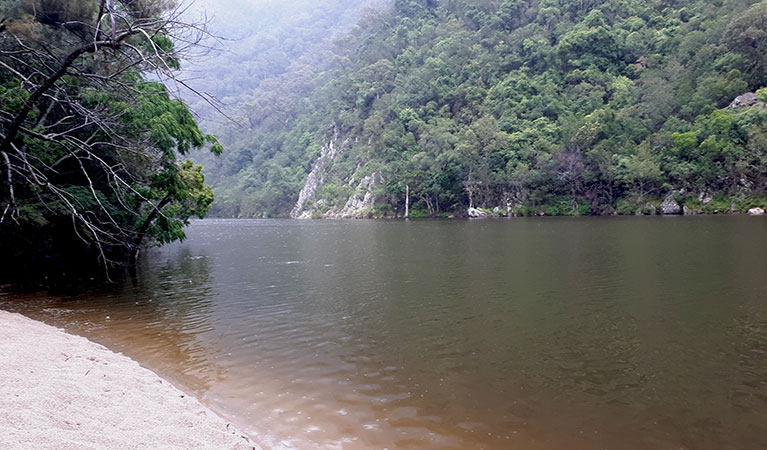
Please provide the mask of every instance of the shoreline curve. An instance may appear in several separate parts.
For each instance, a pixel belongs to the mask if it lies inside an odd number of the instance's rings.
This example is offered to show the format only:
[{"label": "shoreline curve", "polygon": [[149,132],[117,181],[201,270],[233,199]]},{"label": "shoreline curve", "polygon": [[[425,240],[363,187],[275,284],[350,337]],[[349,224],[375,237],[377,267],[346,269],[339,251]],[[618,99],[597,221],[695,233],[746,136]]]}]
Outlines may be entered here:
[{"label": "shoreline curve", "polygon": [[228,422],[200,403],[198,399],[185,393],[166,380],[124,355],[116,353],[97,343],[19,314],[0,310],[0,449],[100,449],[109,448],[132,449],[204,449],[261,450],[260,446]]}]

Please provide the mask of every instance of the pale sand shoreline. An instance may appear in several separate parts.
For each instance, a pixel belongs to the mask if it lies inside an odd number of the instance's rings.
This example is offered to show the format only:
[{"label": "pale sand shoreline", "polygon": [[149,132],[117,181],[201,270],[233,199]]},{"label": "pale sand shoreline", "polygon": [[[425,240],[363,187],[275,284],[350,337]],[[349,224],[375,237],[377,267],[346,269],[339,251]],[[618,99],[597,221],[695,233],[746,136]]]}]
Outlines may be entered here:
[{"label": "pale sand shoreline", "polygon": [[195,398],[185,394],[160,377],[124,355],[115,353],[100,345],[21,315],[0,310],[0,449],[50,449],[54,450],[85,449],[257,449],[261,448],[230,424],[205,407]]}]

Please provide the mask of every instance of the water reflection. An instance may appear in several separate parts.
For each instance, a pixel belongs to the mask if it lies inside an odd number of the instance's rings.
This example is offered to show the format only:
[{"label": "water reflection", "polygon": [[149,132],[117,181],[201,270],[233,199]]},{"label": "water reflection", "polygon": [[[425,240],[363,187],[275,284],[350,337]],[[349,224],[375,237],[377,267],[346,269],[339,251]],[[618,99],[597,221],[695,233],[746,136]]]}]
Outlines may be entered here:
[{"label": "water reflection", "polygon": [[45,293],[6,293],[0,297],[0,308],[15,311],[85,336],[133,358],[171,380],[193,388],[197,392],[206,392],[212,384],[225,378],[225,371],[210,358],[220,350],[211,337],[215,332],[210,317],[215,306],[212,301],[209,257],[182,247],[171,253],[160,252],[161,259],[151,265],[142,266],[134,278],[118,285],[108,285],[76,295],[56,296]]},{"label": "water reflection", "polygon": [[136,283],[68,298],[37,296],[2,300],[0,307],[23,309],[32,316],[60,324],[124,352],[198,394],[268,446],[280,448],[510,448],[533,449],[626,448],[760,449],[767,433],[767,309],[763,283],[767,276],[767,222],[747,217],[700,217],[696,218],[542,219],[467,221],[356,222],[206,221],[193,225],[189,241],[152,252]]}]

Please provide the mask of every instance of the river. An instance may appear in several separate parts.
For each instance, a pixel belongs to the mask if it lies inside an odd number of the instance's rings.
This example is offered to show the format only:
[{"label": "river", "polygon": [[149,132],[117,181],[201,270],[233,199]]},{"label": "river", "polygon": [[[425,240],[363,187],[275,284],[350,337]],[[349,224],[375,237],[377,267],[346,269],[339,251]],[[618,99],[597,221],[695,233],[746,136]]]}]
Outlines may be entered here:
[{"label": "river", "polygon": [[374,221],[203,220],[191,224],[188,240],[148,252],[136,279],[74,295],[1,293],[0,306],[67,329],[125,354],[191,392],[270,448],[408,449],[767,449],[767,219],[756,217],[720,217],[531,218],[521,219]]}]

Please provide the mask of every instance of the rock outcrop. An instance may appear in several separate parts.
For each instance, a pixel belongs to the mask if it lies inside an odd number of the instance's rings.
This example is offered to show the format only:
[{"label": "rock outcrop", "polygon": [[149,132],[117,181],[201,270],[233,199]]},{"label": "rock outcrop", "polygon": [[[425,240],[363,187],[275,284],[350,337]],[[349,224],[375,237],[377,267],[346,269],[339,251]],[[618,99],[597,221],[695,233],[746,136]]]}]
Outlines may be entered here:
[{"label": "rock outcrop", "polygon": [[377,197],[376,190],[385,185],[385,180],[379,172],[374,172],[370,175],[363,178],[358,185],[356,191],[347,201],[341,212],[331,212],[325,216],[329,218],[355,218],[364,217],[370,213],[375,205]]},{"label": "rock outcrop", "polygon": [[677,215],[682,214],[683,210],[673,196],[669,194],[665,199],[660,206],[660,210],[661,214],[666,215]]},{"label": "rock outcrop", "polygon": [[713,200],[713,196],[708,192],[706,191],[704,191],[700,193],[699,194],[697,198],[703,205],[707,205],[710,204]]},{"label": "rock outcrop", "polygon": [[493,213],[490,213],[474,208],[469,207],[467,211],[467,214],[469,218],[484,218],[491,217]]},{"label": "rock outcrop", "polygon": [[731,109],[748,107],[762,105],[765,103],[759,102],[757,94],[752,92],[748,92],[735,98],[727,108],[727,109]]},{"label": "rock outcrop", "polygon": [[299,197],[290,215],[291,218],[311,218],[314,211],[317,190],[324,184],[326,171],[346,143],[346,140],[339,145],[336,144],[338,137],[336,132],[333,140],[329,141],[321,150],[320,155],[313,165],[312,169],[308,175],[304,185],[299,194]]}]

